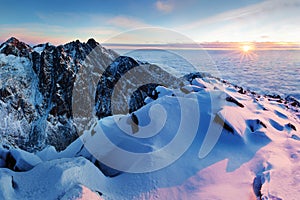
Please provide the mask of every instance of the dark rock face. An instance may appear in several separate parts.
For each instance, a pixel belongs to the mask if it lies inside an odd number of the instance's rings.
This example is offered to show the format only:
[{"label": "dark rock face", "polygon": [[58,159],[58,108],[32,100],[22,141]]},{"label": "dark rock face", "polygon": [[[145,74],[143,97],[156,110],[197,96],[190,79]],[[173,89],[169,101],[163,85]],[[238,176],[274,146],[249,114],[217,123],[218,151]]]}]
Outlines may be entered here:
[{"label": "dark rock face", "polygon": [[[47,43],[32,47],[12,37],[0,46],[0,52],[4,61],[0,61],[1,66],[0,69],[1,78],[0,83],[0,113],[3,121],[0,125],[0,142],[5,143],[12,146],[16,146],[28,151],[33,151],[41,149],[47,145],[51,145],[55,146],[57,150],[62,150],[69,144],[78,137],[76,127],[74,124],[72,112],[72,96],[74,84],[78,71],[82,68],[88,68],[84,62],[87,56],[97,47],[98,49],[95,64],[99,65],[103,68],[110,64],[117,55],[114,51],[107,50],[99,45],[95,40],[91,39],[86,43],[82,43],[77,41],[56,47]],[[10,61],[3,54],[17,56]]]},{"label": "dark rock face", "polygon": [[97,115],[99,119],[108,116],[112,115],[111,106],[112,93],[116,84],[125,73],[131,69],[139,65],[139,63],[133,59],[128,57],[120,56],[109,66],[108,67],[102,75],[98,84],[96,92],[96,115]]},{"label": "dark rock face", "polygon": [[147,96],[148,97],[153,98],[151,99],[155,100],[158,98],[158,94],[156,92],[155,88],[158,86],[162,86],[161,84],[149,83],[151,84],[147,84],[140,87],[135,91],[133,93],[130,98],[129,105],[129,113],[131,113],[137,110],[143,106],[145,105],[144,99],[145,100]]},{"label": "dark rock face", "polygon": [[184,80],[176,77],[160,68],[158,66],[140,62],[125,56],[119,56],[113,63],[109,65],[103,73],[97,86],[95,102],[96,115],[99,119],[115,114],[124,114],[131,113],[145,105],[144,101],[146,97],[156,99],[154,92],[155,88],[160,85],[172,88],[178,88],[183,84]]},{"label": "dark rock face", "polygon": [[298,101],[297,100],[295,97],[291,96],[287,96],[285,99],[286,101],[290,102],[291,105],[295,107],[300,107],[300,102]]},{"label": "dark rock face", "polygon": [[254,178],[253,182],[252,187],[253,185],[253,190],[257,198],[261,199],[262,196],[261,189],[264,182],[264,178],[260,175],[258,175]]},{"label": "dark rock face", "polygon": [[226,101],[233,103],[242,108],[244,108],[244,105],[242,104],[234,98],[230,96],[228,96],[227,98],[226,96]]},{"label": "dark rock face", "polygon": [[194,72],[196,73],[192,73],[186,74],[187,75],[183,76],[183,79],[187,80],[190,84],[191,84],[193,80],[197,78],[201,78],[205,77],[205,74],[198,72]]}]

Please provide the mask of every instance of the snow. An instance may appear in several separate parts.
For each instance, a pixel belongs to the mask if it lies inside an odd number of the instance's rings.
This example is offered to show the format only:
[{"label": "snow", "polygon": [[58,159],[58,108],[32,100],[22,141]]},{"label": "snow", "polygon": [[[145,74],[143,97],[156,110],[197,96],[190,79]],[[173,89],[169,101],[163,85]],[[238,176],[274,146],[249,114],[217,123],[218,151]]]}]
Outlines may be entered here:
[{"label": "snow", "polygon": [[[42,100],[41,95],[36,89],[38,86],[38,81],[36,75],[33,70],[31,61],[28,58],[11,55],[0,54],[0,88],[6,88],[12,95],[10,99],[16,99],[17,95],[16,94],[20,95],[21,93],[23,99],[28,106],[27,109],[30,110],[34,110],[34,105],[40,105]],[[11,109],[9,105],[11,100],[8,100],[9,102],[0,101],[1,106],[0,113],[0,129],[2,134],[0,136],[0,142],[9,144],[10,142],[6,139],[12,135],[15,137],[25,137],[30,130],[30,125],[28,121],[23,118],[23,120],[16,120],[16,116],[20,115],[20,110],[15,111]]]},{"label": "snow", "polygon": [[192,85],[199,86],[197,87],[203,88],[207,88],[208,84],[209,83],[207,83],[201,79],[199,78],[197,78],[192,81]]},{"label": "snow", "polygon": [[33,47],[33,50],[40,54],[43,52],[46,46],[46,44],[44,45],[35,47],[34,49]]},{"label": "snow", "polygon": [[[0,166],[5,166],[7,155],[10,151],[16,159],[17,163],[26,172],[15,172],[5,168],[0,168],[0,199],[40,199],[45,197],[49,199],[180,199],[196,200],[201,199],[259,199],[260,192],[263,199],[297,199],[300,195],[300,129],[299,108],[288,109],[285,104],[266,96],[259,96],[249,93],[241,94],[232,86],[206,77],[206,80],[196,79],[182,89],[170,89],[160,86],[155,89],[158,94],[158,100],[146,99],[147,104],[135,112],[139,122],[138,132],[133,132],[133,126],[130,115],[118,115],[107,117],[97,121],[64,151],[58,152],[50,146],[35,154],[30,154],[17,149],[0,149]],[[105,164],[124,172],[114,177],[107,177],[89,160],[93,161],[93,156]],[[31,168],[20,162],[31,164]],[[287,124],[292,124],[295,129],[291,128]],[[227,101],[230,96],[232,101]]]},{"label": "snow", "polygon": [[20,171],[27,171],[31,169],[38,164],[42,162],[40,158],[39,157],[34,155],[34,154],[29,153],[20,149],[13,149],[9,151],[10,155],[16,160],[16,164],[15,164],[14,168]]},{"label": "snow", "polygon": [[[67,199],[73,195],[74,195],[74,199],[80,199],[80,195],[76,198],[76,192],[78,195],[78,187],[80,187],[86,192],[82,195],[91,196],[96,196],[95,192],[104,187],[102,181],[105,177],[101,173],[91,162],[83,158],[67,158],[49,161],[48,161],[38,165],[30,171],[24,172],[14,172],[4,168],[0,170],[0,199],[56,199],[60,197]],[[86,191],[85,187],[90,188]],[[90,191],[94,191],[95,195]]]},{"label": "snow", "polygon": [[0,52],[0,60],[2,64],[1,65],[1,69],[2,71],[4,67],[5,70],[11,69],[9,70],[16,70],[21,72],[25,72],[27,71],[23,68],[28,66],[30,62],[28,58],[22,57],[17,57],[13,55],[9,55],[1,54]]},{"label": "snow", "polygon": [[49,146],[47,147],[41,151],[36,153],[36,154],[40,159],[44,161],[53,160],[54,158],[58,158],[57,157],[58,152],[56,150],[53,146]]},{"label": "snow", "polygon": [[98,194],[92,191],[88,188],[84,186],[80,185],[78,185],[76,186],[70,190],[66,192],[66,194],[60,199],[63,200],[86,200],[84,199],[93,200],[104,200]]}]

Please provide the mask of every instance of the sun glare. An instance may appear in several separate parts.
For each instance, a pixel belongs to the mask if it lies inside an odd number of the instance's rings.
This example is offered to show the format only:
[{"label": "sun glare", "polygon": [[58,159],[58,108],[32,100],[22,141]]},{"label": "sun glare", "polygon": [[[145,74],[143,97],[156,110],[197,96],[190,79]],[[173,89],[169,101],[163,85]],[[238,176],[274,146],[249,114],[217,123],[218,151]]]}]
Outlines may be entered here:
[{"label": "sun glare", "polygon": [[257,54],[255,52],[256,48],[254,44],[250,43],[240,43],[239,46],[238,52],[240,56],[240,60],[241,62],[251,60],[253,60],[257,58]]},{"label": "sun glare", "polygon": [[250,51],[251,49],[252,51],[252,47],[249,45],[244,45],[241,47],[243,52],[245,52],[245,53]]}]

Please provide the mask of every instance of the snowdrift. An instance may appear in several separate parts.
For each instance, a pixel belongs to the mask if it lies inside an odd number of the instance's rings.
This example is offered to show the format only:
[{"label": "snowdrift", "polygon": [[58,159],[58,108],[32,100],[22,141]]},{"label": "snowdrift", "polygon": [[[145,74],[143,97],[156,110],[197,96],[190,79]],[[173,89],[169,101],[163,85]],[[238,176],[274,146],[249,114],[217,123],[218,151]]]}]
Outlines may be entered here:
[{"label": "snowdrift", "polygon": [[[173,90],[160,86],[155,89],[159,97],[155,100],[149,98],[145,99],[146,105],[135,112],[141,129],[134,133],[130,123],[131,115],[117,115],[104,118],[98,121],[87,131],[64,151],[58,152],[51,146],[35,154],[24,153],[20,150],[1,148],[1,166],[9,166],[13,171],[1,167],[0,174],[1,189],[0,196],[4,199],[57,199],[200,199],[296,199],[300,195],[299,184],[300,158],[299,107],[293,106],[291,102],[285,102],[275,97],[264,96],[241,90],[225,82],[206,77],[207,78],[194,78],[189,85]],[[134,160],[135,157],[115,157],[123,154],[116,154],[116,148],[124,149],[129,152],[146,155],[150,152],[160,152],[140,160]],[[210,139],[206,135],[220,131],[219,136],[215,144],[209,144]],[[109,174],[112,166],[116,160],[123,162],[116,166],[122,168],[113,172],[111,177],[103,174]],[[176,142],[170,151],[162,148],[178,138],[178,134],[182,134],[180,142]],[[95,158],[100,159],[108,168],[103,168],[96,162]],[[147,125],[151,127],[152,132],[145,132]],[[189,122],[181,128],[182,120]],[[199,110],[199,116],[193,114],[195,110]],[[165,122],[160,130],[160,122]],[[11,160],[15,160],[15,164],[11,165]],[[106,142],[105,137],[112,145]],[[24,172],[15,172],[17,169]]]}]

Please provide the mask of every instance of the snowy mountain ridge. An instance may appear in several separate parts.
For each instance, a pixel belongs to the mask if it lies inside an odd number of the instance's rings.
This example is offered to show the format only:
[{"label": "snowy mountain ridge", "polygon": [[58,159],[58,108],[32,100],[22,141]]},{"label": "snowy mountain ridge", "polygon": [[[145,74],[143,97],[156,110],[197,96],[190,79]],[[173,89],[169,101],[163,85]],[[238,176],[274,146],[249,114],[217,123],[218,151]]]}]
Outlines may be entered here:
[{"label": "snowy mountain ridge", "polygon": [[78,137],[77,131],[72,118],[72,96],[74,84],[78,70],[84,67],[84,60],[89,53],[96,47],[101,50],[98,56],[100,57],[98,65],[104,67],[112,62],[118,56],[114,51],[107,50],[98,44],[95,40],[91,39],[86,43],[82,43],[77,41],[62,45],[56,47],[48,43],[31,47],[15,38],[11,38],[0,46],[0,65],[1,83],[0,85],[1,113],[3,120],[0,125],[1,129],[1,142],[10,145],[18,147],[30,151],[34,151],[38,149],[42,149],[47,145],[53,145],[59,150],[63,149]]},{"label": "snowy mountain ridge", "polygon": [[[257,199],[297,199],[300,194],[300,112],[299,103],[291,97],[284,99],[278,96],[260,95],[199,72],[188,74],[181,79],[177,79],[158,67],[147,63],[136,61],[132,58],[115,55],[100,47],[97,53],[101,59],[92,59],[86,62],[81,62],[95,43],[90,40],[86,43],[74,42],[57,47],[47,44],[32,48],[12,39],[7,44],[1,45],[1,79],[0,106],[2,119],[7,119],[7,127],[3,121],[0,127],[6,127],[5,131],[1,132],[3,147],[0,147],[0,199],[88,199]],[[70,92],[73,83],[76,90],[79,85],[85,85],[86,80],[97,84],[95,99],[82,98],[87,101],[96,102],[96,114],[98,118],[91,120],[87,130],[83,125],[82,135],[69,144],[60,149],[43,139],[37,138],[41,145],[32,153],[6,145],[8,141],[20,142],[22,133],[9,134],[10,129],[14,130],[21,126],[33,131],[32,124],[46,124],[43,130],[49,130],[49,123],[58,123],[69,128],[73,122],[69,111],[75,109],[71,102],[81,105],[80,98],[75,103]],[[74,80],[73,73],[77,67],[84,69],[84,63],[88,66],[101,66],[105,68],[104,72],[91,69]],[[153,83],[143,87],[136,83],[141,80],[132,76],[122,79],[128,73],[154,75],[155,81],[151,77],[144,82]],[[84,111],[92,111],[87,108],[76,112],[78,118],[85,115]],[[89,93],[88,88],[84,88],[77,93],[82,96]],[[119,87],[118,91],[126,91],[122,94],[114,96],[113,89]],[[132,94],[133,98],[127,103],[127,93]],[[60,137],[66,137],[65,132],[59,131]],[[90,71],[97,72],[90,76]]]}]

